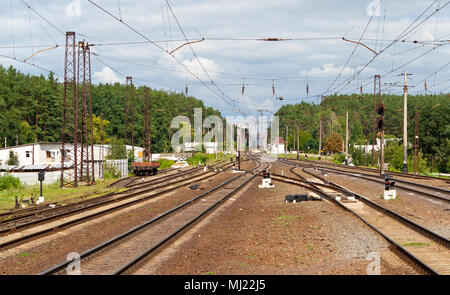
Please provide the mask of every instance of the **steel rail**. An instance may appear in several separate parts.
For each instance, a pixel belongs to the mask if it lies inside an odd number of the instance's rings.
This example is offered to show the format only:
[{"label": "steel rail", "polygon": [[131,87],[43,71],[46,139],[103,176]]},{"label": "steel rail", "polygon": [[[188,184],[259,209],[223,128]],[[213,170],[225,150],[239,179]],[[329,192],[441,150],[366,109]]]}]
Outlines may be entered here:
[{"label": "steel rail", "polygon": [[[50,227],[46,229],[2,243],[0,243],[0,249],[41,235],[68,227],[94,218],[100,216],[116,211],[147,200],[153,198],[160,196],[184,186],[185,186],[192,182],[189,180],[176,186],[136,200],[94,213],[71,221],[66,222],[57,226]],[[34,221],[17,226],[17,228],[21,228],[46,222],[63,217],[66,215],[72,215],[76,213],[104,205],[108,203],[113,203],[121,200],[130,198],[137,195],[145,193],[154,189],[154,188],[137,192],[117,198],[117,199],[106,200],[102,203],[93,204],[89,206],[78,208],[73,211],[63,212],[60,213],[42,220]],[[195,180],[193,181],[201,181],[212,177],[224,171],[222,170]],[[12,229],[5,229],[4,232],[8,232]],[[163,185],[158,188],[164,187]]]},{"label": "steel rail", "polygon": [[[314,160],[304,160],[288,159],[291,161],[305,162],[324,165],[329,166],[339,167],[345,169],[361,170],[368,171],[376,173],[377,171],[379,174],[379,169],[357,166],[345,166],[338,164],[320,161],[321,162]],[[406,173],[391,171],[386,171],[389,173],[393,175],[410,178],[424,179],[433,180],[442,180],[450,183],[450,179],[436,176],[418,175],[410,173]]]},{"label": "steel rail", "polygon": [[[197,200],[219,189],[229,183],[245,175],[246,174],[240,174],[233,178],[228,180],[209,190],[188,201],[169,210],[146,222],[131,229],[126,232],[121,234],[82,253],[79,257],[82,259],[92,255],[114,243],[118,242],[123,239],[156,222],[185,207],[191,204]],[[38,274],[43,275],[54,274],[62,270],[72,262],[70,261],[65,261]],[[160,242],[158,247],[164,244]],[[133,260],[133,264],[136,262]]]},{"label": "steel rail", "polygon": [[[393,240],[360,215],[348,208],[338,201],[324,192],[322,190],[310,187],[310,189],[329,200],[338,205],[345,210],[351,213],[357,217],[383,237],[386,240],[396,249],[400,252],[412,262],[420,267],[424,271],[429,274],[438,275],[439,273],[429,265],[413,254],[406,249],[398,243]],[[368,199],[362,198],[358,195],[342,187],[339,189],[332,185],[324,184],[320,185],[333,190],[343,190],[347,192],[352,194],[359,199],[364,202]],[[415,225],[422,227],[418,225],[402,216],[397,214],[393,212],[396,215],[390,215],[400,221],[411,222],[411,224],[415,224],[413,229],[416,229]],[[381,207],[378,209],[383,211],[386,209],[385,213],[389,214],[389,210],[374,203],[376,208]],[[445,239],[441,241],[443,245],[447,245],[448,239],[445,238],[438,235],[440,239]],[[436,233],[424,228],[424,230],[430,232],[430,237]],[[290,182],[291,184],[298,185],[304,187],[302,185]],[[285,177],[283,176],[277,175],[277,177]],[[276,181],[280,181],[279,179],[273,179]],[[305,181],[300,179],[299,179],[296,181]],[[419,233],[423,233],[421,230]],[[313,176],[317,175],[311,174]],[[400,217],[395,217],[397,215]]]},{"label": "steel rail", "polygon": [[[0,221],[0,227],[11,222],[20,220],[28,217],[37,216],[40,214],[44,214],[75,207],[75,209],[71,211],[67,211],[63,212],[68,214],[72,212],[77,212],[77,209],[96,208],[94,207],[106,204],[112,201],[120,200],[124,199],[121,197],[112,200],[107,198],[112,197],[116,195],[127,194],[125,198],[132,197],[140,193],[145,193],[155,189],[158,189],[172,184],[174,183],[165,183],[167,184],[152,187],[144,190],[139,190],[143,187],[134,188],[119,192],[113,192],[102,195],[95,198],[90,199],[70,204],[63,206],[58,206],[54,208],[45,207],[38,211],[32,211],[22,215],[19,215]],[[24,226],[17,226],[15,227],[11,227],[7,229],[0,229],[0,235],[12,229],[18,229]],[[198,175],[193,177],[196,177],[212,172],[210,171]],[[48,219],[45,218],[44,219],[40,219],[40,221],[44,221]],[[50,215],[49,218],[53,216],[61,216],[59,215]],[[178,178],[174,174],[172,178]],[[232,164],[231,164],[226,164],[222,167]],[[130,193],[134,191],[138,191],[135,193]]]}]

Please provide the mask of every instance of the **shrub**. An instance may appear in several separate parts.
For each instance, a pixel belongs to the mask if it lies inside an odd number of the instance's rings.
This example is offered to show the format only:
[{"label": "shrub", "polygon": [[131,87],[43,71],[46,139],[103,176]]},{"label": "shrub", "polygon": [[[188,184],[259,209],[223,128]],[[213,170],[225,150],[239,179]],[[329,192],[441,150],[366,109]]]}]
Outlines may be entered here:
[{"label": "shrub", "polygon": [[335,164],[340,164],[344,162],[345,160],[345,154],[341,154],[343,153],[339,154],[334,154],[332,158],[332,162],[337,163]]},{"label": "shrub", "polygon": [[119,170],[112,166],[105,165],[104,170],[104,179],[116,179],[121,177],[121,173]]},{"label": "shrub", "polygon": [[160,159],[159,162],[160,162],[160,166],[159,169],[163,169],[168,168],[174,164],[175,162],[176,161],[165,159]]},{"label": "shrub", "polygon": [[11,150],[10,155],[10,156],[7,162],[8,165],[18,165],[19,163],[17,155],[13,152]]},{"label": "shrub", "polygon": [[19,179],[9,174],[7,174],[0,177],[0,190],[6,190],[10,188],[20,188],[22,185]]}]

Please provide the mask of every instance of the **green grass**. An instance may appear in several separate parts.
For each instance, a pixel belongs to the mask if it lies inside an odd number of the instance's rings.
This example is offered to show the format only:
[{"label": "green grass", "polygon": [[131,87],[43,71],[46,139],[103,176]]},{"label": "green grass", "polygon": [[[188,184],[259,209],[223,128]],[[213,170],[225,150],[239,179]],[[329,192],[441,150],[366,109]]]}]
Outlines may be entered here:
[{"label": "green grass", "polygon": [[289,225],[289,222],[287,221],[291,221],[297,218],[296,216],[290,215],[285,215],[285,214],[283,211],[282,214],[279,216],[272,219],[274,222],[283,225]]},{"label": "green grass", "polygon": [[216,158],[216,154],[208,154],[200,152],[194,154],[192,154],[194,155],[186,159],[189,165],[193,166],[197,166],[200,162],[203,166],[205,163],[209,165],[222,160],[228,160],[230,159],[230,155],[226,155],[222,153],[218,153],[217,156],[217,160]]},{"label": "green grass", "polygon": [[163,170],[171,167],[175,162],[176,161],[165,159],[161,159],[159,160],[160,164],[159,170]]},{"label": "green grass", "polygon": [[423,247],[430,246],[430,244],[428,243],[413,242],[411,243],[406,243],[402,244],[402,246],[409,247]]},{"label": "green grass", "polygon": [[[125,190],[123,189],[118,190],[115,188],[105,188],[117,179],[110,179],[106,180],[101,180],[92,186],[84,186],[80,185],[76,188],[68,187],[61,189],[58,183],[51,184],[43,186],[43,193],[46,203],[51,203],[56,202],[65,204],[80,200],[81,198],[86,199],[92,198],[115,191],[119,192]],[[40,186],[38,185],[28,186],[24,185],[19,188],[12,188],[0,191],[0,212],[15,208],[15,197],[16,195],[19,199],[29,199],[32,195],[36,201],[40,194]]]}]

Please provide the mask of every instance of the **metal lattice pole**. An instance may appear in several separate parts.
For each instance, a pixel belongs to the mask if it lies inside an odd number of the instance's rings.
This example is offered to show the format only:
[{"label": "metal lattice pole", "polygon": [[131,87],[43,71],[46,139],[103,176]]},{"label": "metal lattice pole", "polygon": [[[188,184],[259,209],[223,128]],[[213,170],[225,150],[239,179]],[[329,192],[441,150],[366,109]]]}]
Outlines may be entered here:
[{"label": "metal lattice pole", "polygon": [[144,123],[143,146],[146,148],[147,152],[147,161],[151,162],[152,160],[151,139],[151,128],[150,107],[150,101],[149,90],[146,86],[145,91],[144,112],[145,116]]},{"label": "metal lattice pole", "polygon": [[87,113],[88,115],[87,104],[88,83],[87,79],[88,77],[87,73],[88,69],[87,60],[87,52],[86,48],[88,44],[81,40],[78,44],[78,95],[81,96],[81,148],[80,171],[80,179],[83,180],[85,179],[88,184],[90,181],[89,150],[88,144],[89,140],[88,131],[88,122]]},{"label": "metal lattice pole", "polygon": [[62,116],[62,123],[61,140],[62,144],[61,149],[61,167],[60,186],[62,187],[66,185],[64,181],[65,167],[65,161],[67,157],[65,144],[67,139],[66,136],[69,134],[67,129],[69,124],[70,118],[68,118],[69,111],[68,106],[68,100],[73,99],[74,122],[74,155],[73,162],[74,174],[73,181],[75,188],[77,185],[77,160],[76,149],[77,139],[76,134],[77,130],[76,117],[77,96],[76,89],[76,41],[75,32],[66,32],[65,52],[64,73],[64,92]]},{"label": "metal lattice pole", "polygon": [[85,50],[86,50],[87,60],[87,72],[88,94],[89,102],[90,130],[90,136],[91,158],[91,167],[92,171],[91,184],[95,184],[95,170],[94,159],[95,161],[94,152],[94,137],[93,133],[94,129],[93,122],[92,96],[91,72],[91,68],[90,49],[89,44],[86,43]]}]

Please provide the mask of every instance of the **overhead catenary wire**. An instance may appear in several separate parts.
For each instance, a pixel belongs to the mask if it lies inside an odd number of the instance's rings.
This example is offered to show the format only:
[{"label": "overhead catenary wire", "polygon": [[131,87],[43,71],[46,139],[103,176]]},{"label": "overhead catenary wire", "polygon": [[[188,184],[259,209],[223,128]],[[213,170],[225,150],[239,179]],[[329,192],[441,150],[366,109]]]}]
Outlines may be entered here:
[{"label": "overhead catenary wire", "polygon": [[123,21],[121,21],[115,16],[108,11],[91,0],[88,0],[89,2],[115,19],[119,21],[124,25],[137,34],[164,52],[165,52],[170,56],[189,73],[194,77],[208,89],[212,92],[219,98],[225,101],[226,101],[225,98],[219,95],[203,81],[185,65],[178,59],[175,56],[171,55],[163,48],[146,36],[139,31],[134,28],[127,23]]},{"label": "overhead catenary wire", "polygon": [[[450,2],[448,2],[444,5],[438,9],[437,9],[429,15],[419,23],[413,27],[412,26],[438,1],[436,0],[428,6],[412,23],[399,34],[397,38],[396,38],[384,48],[378,54],[373,57],[362,67],[350,77],[346,79],[336,86],[334,89],[336,89],[345,83],[348,83],[342,88],[346,88],[355,78],[357,76],[382,53],[384,52],[394,44],[405,37],[414,30],[421,25],[427,20],[447,6]],[[338,91],[334,92],[338,93],[343,90]],[[443,43],[442,45],[447,43]],[[438,47],[433,47],[436,48]]]}]

